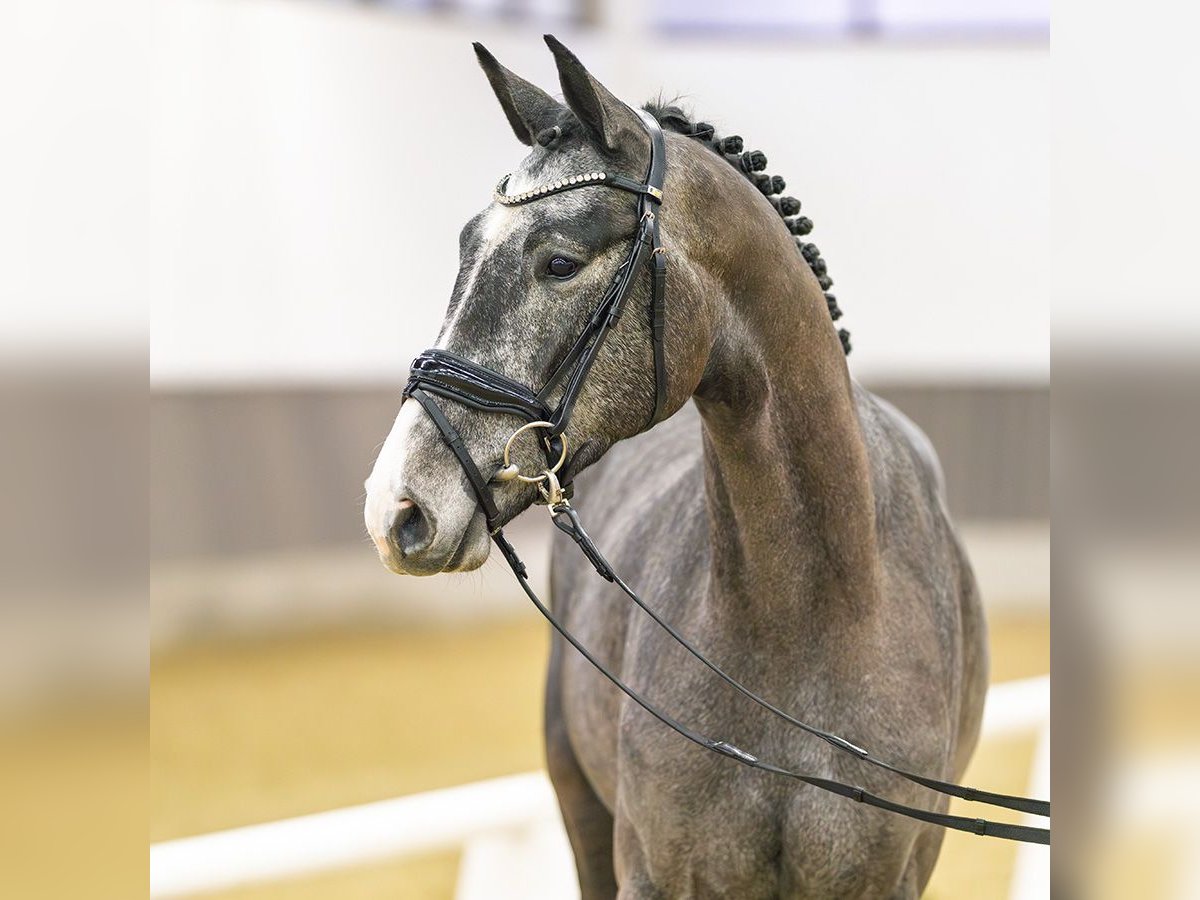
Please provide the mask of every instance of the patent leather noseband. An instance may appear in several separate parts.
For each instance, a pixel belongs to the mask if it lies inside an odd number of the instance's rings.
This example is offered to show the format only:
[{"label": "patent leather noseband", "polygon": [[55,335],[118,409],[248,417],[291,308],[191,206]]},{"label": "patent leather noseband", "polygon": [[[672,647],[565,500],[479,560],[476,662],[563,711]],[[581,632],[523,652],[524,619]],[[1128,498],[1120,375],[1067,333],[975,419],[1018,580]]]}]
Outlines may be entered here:
[{"label": "patent leather noseband", "polygon": [[[708,658],[654,610],[620,578],[584,530],[570,502],[570,478],[556,475],[567,456],[566,431],[580,390],[608,334],[619,321],[641,273],[649,261],[651,281],[649,317],[656,388],[646,429],[658,422],[665,406],[667,377],[664,354],[666,260],[660,243],[658,213],[664,197],[665,141],[656,119],[638,110],[650,137],[650,163],[644,183],[617,174],[593,171],[566,178],[514,195],[507,194],[508,176],[497,186],[496,201],[508,206],[524,204],[565,191],[603,186],[630,192],[637,197],[638,224],[628,252],[584,328],[544,386],[536,390],[459,355],[437,348],[424,351],[413,363],[404,394],[422,405],[458,460],[486,517],[488,530],[527,596],[549,623],[604,676],[644,710],[690,742],[749,767],[797,780],[822,790],[913,819],[951,829],[1022,842],[1049,844],[1050,829],[960,816],[894,802],[858,787],[821,776],[793,771],[768,762],[726,740],[710,738],[675,719],[632,688],[590,652],[537,596],[529,583],[526,567],[505,537],[491,485],[517,479],[537,483],[543,501],[549,506],[555,526],[575,542],[600,576],[615,585],[689,653],[745,697],[791,725],[869,764],[938,793],[1048,818],[1050,802],[980,790],[909,772],[836,735],[801,721],[761,697]],[[481,473],[456,429],[441,410],[438,400],[450,400],[480,411],[518,416],[527,423],[510,438],[504,452],[505,465],[495,472]],[[508,461],[509,447],[519,432],[542,429],[547,468],[535,477],[525,476]],[[554,406],[549,398],[560,391]]]}]

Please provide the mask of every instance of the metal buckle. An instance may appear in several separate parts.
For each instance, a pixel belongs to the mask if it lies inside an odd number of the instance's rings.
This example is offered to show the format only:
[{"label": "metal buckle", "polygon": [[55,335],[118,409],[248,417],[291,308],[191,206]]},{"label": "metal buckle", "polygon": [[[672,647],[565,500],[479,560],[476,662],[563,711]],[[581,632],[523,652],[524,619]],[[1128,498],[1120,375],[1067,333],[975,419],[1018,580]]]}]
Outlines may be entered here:
[{"label": "metal buckle", "polygon": [[542,496],[543,502],[550,507],[553,516],[556,509],[566,502],[564,498],[562,489],[559,480],[552,470],[545,470],[542,474],[545,480],[545,485],[539,484],[538,489]]}]

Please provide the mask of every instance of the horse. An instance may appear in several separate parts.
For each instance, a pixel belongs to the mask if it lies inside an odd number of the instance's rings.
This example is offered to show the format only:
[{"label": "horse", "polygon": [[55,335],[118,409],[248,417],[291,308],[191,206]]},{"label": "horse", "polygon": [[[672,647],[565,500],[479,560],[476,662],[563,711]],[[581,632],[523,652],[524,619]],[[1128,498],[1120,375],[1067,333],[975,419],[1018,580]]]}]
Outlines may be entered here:
[{"label": "horse", "polygon": [[[562,480],[574,482],[574,504],[614,568],[703,652],[778,705],[864,747],[886,747],[893,763],[943,780],[960,779],[977,744],[987,681],[986,627],[971,566],[949,516],[937,454],[918,427],[849,376],[849,337],[834,326],[839,310],[823,258],[804,237],[812,227],[779,179],[764,175],[765,158],[661,101],[643,107],[662,127],[667,162],[658,224],[668,275],[662,347],[665,379],[656,377],[650,279],[640,278],[579,391],[564,438]],[[706,752],[645,713],[555,633],[545,682],[545,758],[571,844],[582,898],[916,898],[927,884],[941,848],[943,829],[840,798]],[[560,365],[621,262],[638,216],[626,193],[590,187],[537,193],[537,186],[567,183],[578,173],[618,172],[640,180],[652,153],[642,115],[615,97],[562,43],[547,35],[560,77],[562,101],[510,71],[476,43],[478,60],[516,137],[530,152],[501,186],[510,196],[545,195],[536,203],[491,202],[460,234],[460,267],[436,346],[524,384],[543,384]],[[365,523],[383,563],[396,573],[423,575],[476,569],[489,557],[489,531],[545,498],[545,485],[516,479],[496,485],[494,517],[484,513],[461,452],[487,474],[506,467],[514,417],[452,402],[442,412],[460,443],[454,452],[427,408],[408,396],[366,481]],[[944,812],[949,799],[798,732],[721,684],[595,571],[571,541],[558,534],[551,556],[553,614],[613,671],[686,720],[793,768],[855,783],[903,804]],[[537,439],[513,445],[513,471],[545,469]]]}]

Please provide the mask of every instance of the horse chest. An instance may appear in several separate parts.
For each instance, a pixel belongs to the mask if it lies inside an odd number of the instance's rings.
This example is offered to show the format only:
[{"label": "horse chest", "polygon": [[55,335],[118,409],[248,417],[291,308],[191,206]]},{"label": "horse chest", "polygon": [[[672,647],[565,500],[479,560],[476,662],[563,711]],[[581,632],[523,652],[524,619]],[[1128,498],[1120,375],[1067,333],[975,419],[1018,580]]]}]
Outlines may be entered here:
[{"label": "horse chest", "polygon": [[[562,673],[568,729],[584,770],[609,808],[631,819],[672,827],[651,829],[661,835],[706,820],[723,833],[722,822],[739,821],[738,833],[753,836],[752,844],[763,847],[779,844],[778,831],[789,813],[788,800],[798,787],[695,747],[625,698],[576,654],[566,654]],[[797,739],[796,732],[729,689],[646,618],[600,588],[588,588],[576,600],[579,635],[635,687],[642,689],[665,711],[712,737],[728,740],[766,757],[818,771],[825,767],[830,754],[820,741]],[[661,611],[684,632],[702,636],[704,647],[770,696],[803,713],[842,703],[833,684],[804,674],[819,670],[820,649],[794,639],[787,650],[747,655],[745,636],[717,629],[698,606],[665,600]],[[688,597],[703,589],[706,573],[694,570],[677,597]]]},{"label": "horse chest", "polygon": [[[766,773],[750,770],[691,744],[624,697],[577,655],[569,651],[563,660],[564,705],[571,742],[587,777],[614,818],[616,855],[629,870],[624,881],[644,879],[649,895],[767,897],[827,896],[828,885],[841,885],[839,896],[880,896],[879,885],[893,884],[907,856],[912,833],[879,814]],[[582,638],[632,686],[643,691],[665,711],[711,737],[728,740],[762,757],[801,771],[833,775],[844,762],[819,741],[802,736],[726,687],[645,617],[600,584],[584,581],[571,601],[572,623]],[[827,721],[849,702],[829,660],[837,649],[806,638],[803,630],[763,648],[761,635],[748,636],[726,622],[714,621],[695,600],[708,584],[706,566],[659,574],[643,569],[645,580],[670,579],[676,590],[658,594],[659,611],[745,680],[801,715]],[[864,858],[862,847],[875,847],[875,855]]]},{"label": "horse chest", "polygon": [[[644,881],[651,896],[768,898],[795,897],[886,897],[906,866],[913,831],[878,813],[710,754],[666,731],[636,707],[623,705],[617,721],[615,816],[615,848],[627,882]],[[725,732],[714,719],[737,715],[719,702],[707,702],[700,717],[706,734],[727,735],[792,769],[829,773],[838,763],[822,745],[804,747],[793,735],[742,716]],[[682,680],[678,685],[681,696],[685,689],[702,690],[701,685]]]}]

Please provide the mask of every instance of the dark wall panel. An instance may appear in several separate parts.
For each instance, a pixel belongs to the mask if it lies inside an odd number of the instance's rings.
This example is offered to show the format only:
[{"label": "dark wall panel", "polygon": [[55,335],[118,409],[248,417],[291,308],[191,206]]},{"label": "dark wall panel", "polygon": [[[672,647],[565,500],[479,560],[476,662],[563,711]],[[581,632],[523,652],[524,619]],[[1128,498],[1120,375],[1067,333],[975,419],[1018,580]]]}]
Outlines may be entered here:
[{"label": "dark wall panel", "polygon": [[947,490],[951,511],[958,516],[974,518],[1049,518],[1050,395],[1048,387],[1016,386],[921,386],[877,385],[872,389],[897,406],[928,434],[939,454],[947,479]]},{"label": "dark wall panel", "polygon": [[[151,405],[152,468],[151,549],[152,559],[228,555],[351,544],[366,540],[361,517],[362,483],[400,405],[398,387],[356,387],[174,391],[157,391]],[[1049,393],[1046,387],[982,386],[874,385],[875,390],[903,410],[928,433],[937,448],[946,471],[950,504],[956,515],[974,518],[1043,518],[1048,516]]]}]

